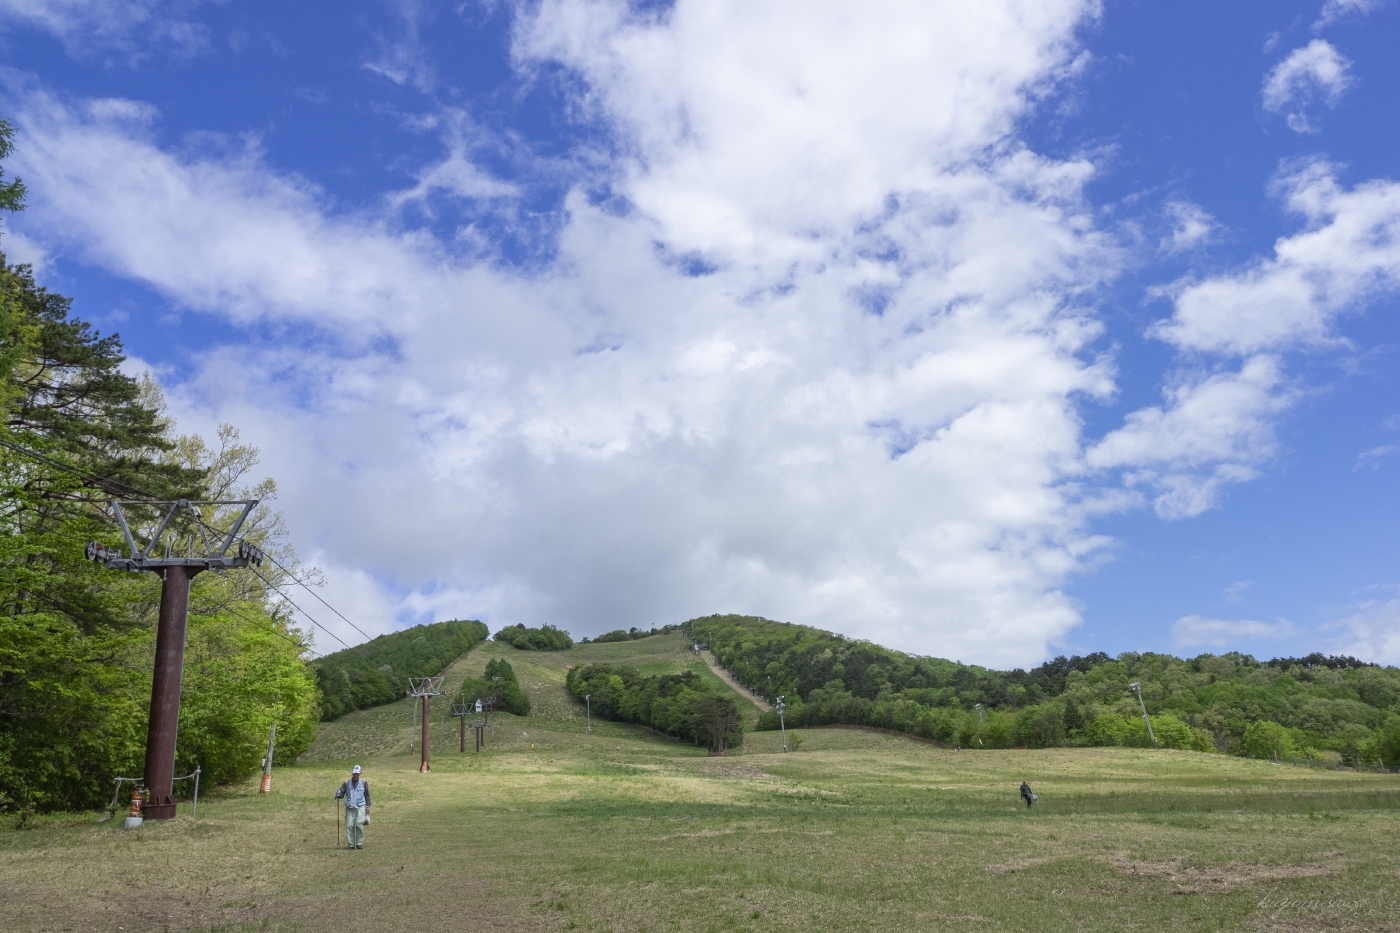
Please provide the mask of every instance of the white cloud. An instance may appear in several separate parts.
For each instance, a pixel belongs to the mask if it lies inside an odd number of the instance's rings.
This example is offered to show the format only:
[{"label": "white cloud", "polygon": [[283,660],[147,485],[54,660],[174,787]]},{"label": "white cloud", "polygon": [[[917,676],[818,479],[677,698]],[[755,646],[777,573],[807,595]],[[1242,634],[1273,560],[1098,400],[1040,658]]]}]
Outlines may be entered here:
[{"label": "white cloud", "polygon": [[1168,252],[1180,252],[1206,245],[1216,228],[1214,218],[1195,203],[1180,201],[1172,201],[1165,204],[1164,211],[1173,226],[1170,235],[1161,240],[1159,248]]},{"label": "white cloud", "polygon": [[[555,2],[521,13],[516,50],[522,69],[557,61],[577,75],[576,113],[592,115],[622,155],[604,177],[632,208],[621,216],[571,194],[555,261],[532,274],[471,263],[386,216],[334,216],[312,184],[274,172],[254,152],[218,160],[161,150],[128,105],[68,108],[37,92],[24,97],[20,164],[35,203],[25,220],[104,268],[149,283],[186,307],[218,314],[279,339],[208,352],[195,379],[170,391],[183,422],[231,420],[259,443],[304,549],[331,567],[367,572],[381,594],[356,596],[377,619],[412,611],[561,625],[582,634],[730,609],[807,622],[925,652],[1002,664],[1032,662],[1080,620],[1061,585],[1103,541],[1085,531],[1078,399],[1112,392],[1112,368],[1086,354],[1101,328],[1080,301],[1120,264],[1080,197],[1093,166],[1036,157],[1012,136],[1017,121],[1077,54],[1072,33],[1094,5],[1067,1],[938,7],[890,3],[858,12],[843,4],[678,3],[663,19],[636,19],[619,4]],[[686,275],[689,255],[705,261],[709,274]]]},{"label": "white cloud", "polygon": [[1382,445],[1363,451],[1358,456],[1357,461],[1353,468],[1353,473],[1368,468],[1373,470],[1379,469],[1382,459],[1395,452],[1400,448],[1394,445]]},{"label": "white cloud", "polygon": [[1306,219],[1307,229],[1276,242],[1273,257],[1256,262],[1243,271],[1199,281],[1183,281],[1175,287],[1175,314],[1154,329],[1154,335],[1183,349],[1229,354],[1246,354],[1309,345],[1320,345],[1333,341],[1332,324],[1339,314],[1359,308],[1367,301],[1400,288],[1400,183],[1374,180],[1346,190],[1336,180],[1336,167],[1319,160],[1291,167],[1276,184],[1288,207]]},{"label": "white cloud", "polygon": [[103,51],[118,51],[135,61],[147,56],[151,47],[162,47],[181,55],[191,55],[209,46],[208,28],[191,20],[190,14],[201,5],[201,0],[0,0],[0,22],[11,26],[22,25],[48,32],[60,40],[70,55],[83,55]]},{"label": "white cloud", "polygon": [[1323,27],[1351,15],[1363,16],[1379,10],[1384,6],[1386,0],[1326,0],[1321,10],[1319,18],[1313,25],[1314,29]]},{"label": "white cloud", "polygon": [[1285,620],[1272,623],[1249,620],[1227,620],[1207,618],[1196,615],[1188,615],[1177,620],[1172,627],[1172,643],[1177,649],[1206,647],[1234,650],[1240,650],[1246,640],[1273,640],[1290,636],[1295,632],[1293,626]]},{"label": "white cloud", "polygon": [[1345,633],[1334,644],[1333,653],[1352,656],[1364,661],[1390,665],[1400,665],[1400,599],[1371,600],[1358,605],[1355,613],[1332,624],[1327,627],[1346,629]]},{"label": "white cloud", "polygon": [[436,68],[421,40],[421,29],[431,21],[434,12],[431,5],[417,0],[387,0],[386,6],[399,22],[400,31],[395,37],[380,36],[378,53],[363,62],[366,69],[397,84],[409,86],[423,92],[431,92],[436,82]]},{"label": "white cloud", "polygon": [[1248,359],[1239,371],[1193,378],[1165,390],[1166,404],[1142,409],[1127,416],[1124,427],[1111,432],[1085,454],[1088,465],[1099,470],[1125,470],[1128,485],[1153,490],[1155,510],[1165,519],[1196,515],[1216,504],[1226,485],[1254,479],[1259,465],[1273,454],[1275,447],[1273,419],[1292,399],[1283,388],[1278,360],[1265,354]]},{"label": "white cloud", "polygon": [[1289,127],[1296,132],[1315,132],[1316,128],[1309,119],[1307,112],[1310,105],[1320,101],[1332,109],[1338,104],[1344,92],[1356,83],[1350,72],[1351,63],[1325,40],[1315,39],[1303,48],[1296,49],[1270,72],[1263,85],[1263,104],[1265,109],[1285,116]]},{"label": "white cloud", "polygon": [[51,260],[49,252],[42,244],[16,230],[4,229],[0,231],[0,253],[4,254],[8,262],[15,265],[30,265],[34,270],[36,275],[42,275],[46,270]]},{"label": "white cloud", "polygon": [[1202,280],[1186,279],[1166,291],[1174,297],[1174,314],[1151,328],[1150,334],[1194,355],[1243,356],[1238,371],[1184,369],[1170,378],[1163,403],[1130,414],[1124,424],[1086,452],[1086,463],[1095,470],[1120,471],[1129,487],[1148,491],[1160,516],[1171,518],[1195,515],[1217,504],[1228,485],[1251,480],[1275,451],[1274,421],[1290,405],[1297,391],[1284,376],[1282,352],[1339,343],[1333,327],[1337,317],[1400,288],[1400,184],[1375,180],[1346,190],[1336,180],[1336,168],[1320,160],[1292,165],[1275,183],[1289,208],[1305,217],[1306,229],[1276,242],[1272,258],[1258,260],[1242,270]]}]

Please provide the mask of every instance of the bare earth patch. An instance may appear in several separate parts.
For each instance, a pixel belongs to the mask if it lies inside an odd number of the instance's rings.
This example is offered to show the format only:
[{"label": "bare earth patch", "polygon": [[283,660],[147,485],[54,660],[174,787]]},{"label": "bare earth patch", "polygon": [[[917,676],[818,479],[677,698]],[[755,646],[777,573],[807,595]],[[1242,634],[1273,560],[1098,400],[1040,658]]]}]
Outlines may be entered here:
[{"label": "bare earth patch", "polygon": [[711,769],[712,773],[719,777],[731,779],[759,779],[778,780],[777,776],[769,773],[754,765],[724,763],[715,765]]},{"label": "bare earth patch", "polygon": [[1109,864],[1127,874],[1144,877],[1165,879],[1175,885],[1179,894],[1203,894],[1228,892],[1238,887],[1269,881],[1315,877],[1337,874],[1344,866],[1344,852],[1326,853],[1328,861],[1293,865],[1263,864],[1232,864],[1198,867],[1184,865],[1184,859],[1157,861],[1139,860],[1122,854],[1107,858]]}]

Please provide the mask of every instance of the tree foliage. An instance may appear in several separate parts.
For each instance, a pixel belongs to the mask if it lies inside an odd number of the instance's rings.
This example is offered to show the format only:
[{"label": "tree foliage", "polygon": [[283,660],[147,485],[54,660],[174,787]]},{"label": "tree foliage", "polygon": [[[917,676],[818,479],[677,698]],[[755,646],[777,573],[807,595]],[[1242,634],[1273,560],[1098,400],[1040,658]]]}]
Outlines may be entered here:
[{"label": "tree foliage", "polygon": [[[1369,664],[1350,657],[1315,655],[1264,662],[1236,653],[1182,659],[1154,653],[1060,657],[1030,670],[998,671],[936,658],[917,657],[811,628],[740,616],[714,616],[690,620],[681,628],[699,642],[708,643],[720,661],[736,678],[769,697],[786,696],[788,725],[858,724],[889,728],[964,747],[1083,745],[1151,746],[1147,728],[1129,683],[1139,681],[1159,746],[1257,755],[1245,733],[1257,722],[1273,723],[1287,732],[1290,754],[1333,752],[1348,760],[1400,764],[1400,669]],[[761,718],[759,728],[778,728],[776,712]]]},{"label": "tree foliage", "polygon": [[493,636],[494,640],[504,643],[521,650],[550,651],[566,650],[573,647],[574,641],[568,633],[548,624],[536,629],[527,628],[522,624],[503,628]]},{"label": "tree foliage", "polygon": [[489,631],[483,623],[473,620],[454,620],[415,627],[378,637],[362,645],[323,656],[312,663],[321,696],[320,719],[329,721],[350,712],[383,704],[402,698],[408,689],[408,678],[436,676],[460,656],[486,640]]},{"label": "tree foliage", "polygon": [[[116,335],[103,336],[71,315],[71,301],[40,286],[27,266],[11,266],[0,253],[0,808],[33,811],[97,806],[110,796],[113,776],[139,776],[144,756],[160,584],[154,575],[111,572],[82,557],[87,540],[120,546],[110,498],[272,498],[276,492],[270,480],[247,485],[258,452],[239,442],[236,429],[222,425],[217,446],[175,432],[154,382],[124,375],[121,342]],[[282,761],[296,758],[311,740],[317,706],[315,683],[305,663],[306,643],[271,586],[301,573],[277,514],[264,501],[242,531],[278,561],[261,575],[244,570],[198,574],[192,583],[177,751],[177,772],[199,767],[215,782],[236,780],[257,768],[271,723],[277,722]],[[131,504],[127,514],[137,533],[149,533],[157,509]],[[0,210],[22,207],[23,185],[17,180],[0,185]],[[201,519],[215,529],[227,529],[231,512],[209,511]],[[0,121],[0,159],[10,152],[12,136],[9,125]]]},{"label": "tree foliage", "polygon": [[495,709],[521,716],[529,716],[531,709],[529,699],[520,686],[512,666],[504,659],[491,659],[487,664],[482,678],[466,678],[458,692],[458,699],[471,704],[478,700],[493,699]]},{"label": "tree foliage", "polygon": [[[707,742],[711,748],[720,749],[740,736],[739,715],[731,697],[716,695],[702,678],[691,672],[645,677],[634,667],[624,665],[592,664],[571,668],[566,677],[566,687],[580,703],[589,695],[592,714],[604,719],[641,724],[681,739]],[[718,705],[710,702],[711,698],[724,701]]]},{"label": "tree foliage", "polygon": [[592,639],[586,637],[580,640],[578,644],[599,643],[611,643],[635,640],[646,638],[672,631],[676,627],[668,625],[660,628],[654,626],[649,630],[642,630],[635,627],[628,629],[616,629]]}]

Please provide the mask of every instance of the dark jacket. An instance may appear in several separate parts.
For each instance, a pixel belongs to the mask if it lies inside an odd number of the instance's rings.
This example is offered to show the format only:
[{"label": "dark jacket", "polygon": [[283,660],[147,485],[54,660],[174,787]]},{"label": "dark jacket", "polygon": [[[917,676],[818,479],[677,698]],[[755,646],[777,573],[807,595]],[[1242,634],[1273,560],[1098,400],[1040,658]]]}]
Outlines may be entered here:
[{"label": "dark jacket", "polygon": [[1020,788],[1020,795],[1024,798],[1028,799],[1032,797],[1032,791],[1028,783],[1023,782]]},{"label": "dark jacket", "polygon": [[[370,795],[370,790],[367,781],[362,777],[358,783],[363,788],[364,798],[364,806],[367,808],[371,806]],[[334,798],[338,800],[345,798],[350,791],[350,781],[347,779],[341,786]]]}]

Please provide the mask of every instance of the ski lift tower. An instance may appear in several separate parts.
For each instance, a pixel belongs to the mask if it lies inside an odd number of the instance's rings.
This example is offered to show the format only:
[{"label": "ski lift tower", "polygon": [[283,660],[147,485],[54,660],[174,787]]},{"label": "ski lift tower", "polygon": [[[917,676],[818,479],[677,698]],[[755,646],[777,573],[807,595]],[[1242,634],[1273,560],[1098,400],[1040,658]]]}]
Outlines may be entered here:
[{"label": "ski lift tower", "polygon": [[[177,814],[172,790],[190,587],[193,576],[205,570],[221,571],[262,564],[263,552],[245,540],[237,539],[240,529],[259,500],[197,501],[183,499],[174,501],[115,500],[108,503],[123,536],[127,550],[88,541],[84,556],[110,569],[159,574],[162,582],[143,781],[147,792],[142,805],[142,819],[169,820]],[[202,508],[217,510],[235,507],[240,509],[226,534],[204,523]],[[134,516],[146,515],[155,528],[144,547],[138,547],[123,506],[132,510]],[[237,540],[237,553],[228,553]]]},{"label": "ski lift tower", "polygon": [[454,702],[452,708],[452,716],[459,718],[460,734],[459,751],[465,753],[465,735],[466,717],[472,713],[472,705],[463,700]]},{"label": "ski lift tower", "polygon": [[408,695],[420,699],[422,704],[421,747],[421,756],[420,773],[430,772],[429,759],[430,698],[442,694],[443,675],[438,677],[409,678],[409,685]]}]

